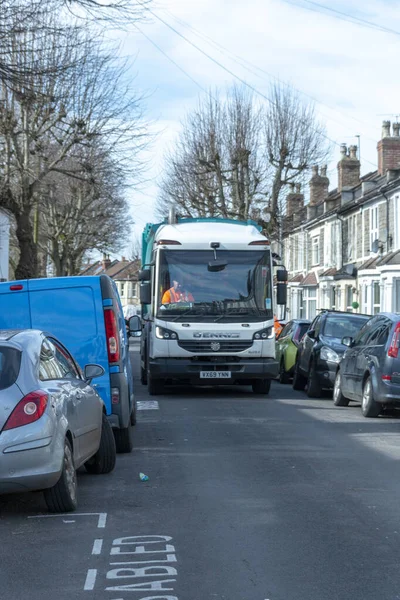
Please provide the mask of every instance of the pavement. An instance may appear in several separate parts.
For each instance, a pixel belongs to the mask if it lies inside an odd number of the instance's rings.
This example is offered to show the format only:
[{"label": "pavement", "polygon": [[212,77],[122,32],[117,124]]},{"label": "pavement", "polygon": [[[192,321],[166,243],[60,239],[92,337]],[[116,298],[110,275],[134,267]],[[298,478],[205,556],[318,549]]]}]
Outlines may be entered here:
[{"label": "pavement", "polygon": [[[100,477],[79,472],[79,511],[61,516],[49,516],[40,493],[1,497],[0,502],[0,598],[7,600],[81,600],[321,600],[395,600],[400,598],[399,550],[400,544],[400,420],[396,411],[376,419],[363,419],[358,405],[336,409],[329,395],[314,401],[289,386],[274,382],[269,397],[255,396],[248,387],[196,388],[171,388],[165,396],[149,397],[145,388],[137,383],[138,422],[134,430],[135,449],[131,455],[118,455],[115,472]],[[131,354],[138,374],[138,343],[131,343]],[[147,474],[149,481],[140,482],[140,473]]]}]

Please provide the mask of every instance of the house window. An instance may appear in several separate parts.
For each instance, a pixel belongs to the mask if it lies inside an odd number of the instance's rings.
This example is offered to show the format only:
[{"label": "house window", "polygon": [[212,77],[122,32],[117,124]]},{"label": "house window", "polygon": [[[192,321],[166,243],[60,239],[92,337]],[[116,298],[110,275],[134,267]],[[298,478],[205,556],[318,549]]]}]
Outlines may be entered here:
[{"label": "house window", "polygon": [[379,207],[377,206],[370,209],[370,251],[372,251],[373,243],[374,241],[378,239],[379,235],[379,218],[378,220],[379,212]]},{"label": "house window", "polygon": [[132,295],[135,299],[137,296],[137,283],[132,283]]},{"label": "house window", "polygon": [[364,314],[368,314],[368,286],[366,283],[363,287],[363,310]]},{"label": "house window", "polygon": [[346,286],[346,311],[348,312],[352,312],[353,310],[352,304],[353,302],[353,290],[352,286]]},{"label": "house window", "polygon": [[380,282],[378,281],[374,281],[373,284],[373,307],[372,314],[376,314],[381,311],[380,310],[381,299],[380,288]]},{"label": "house window", "polygon": [[292,237],[292,267],[293,271],[298,271],[299,267],[299,255],[298,251],[299,245],[299,239],[297,235]]},{"label": "house window", "polygon": [[298,304],[297,309],[298,309],[297,313],[299,318],[301,319],[304,318],[305,312],[304,302],[303,295],[303,291],[299,289],[298,292],[297,299],[298,297]]},{"label": "house window", "polygon": [[331,306],[332,310],[336,310],[336,288],[333,286],[331,289]]},{"label": "house window", "polygon": [[395,248],[399,248],[400,246],[400,196],[396,196],[394,199],[394,213],[395,217],[394,230],[394,234]]},{"label": "house window", "polygon": [[320,240],[319,236],[317,236],[312,238],[312,266],[319,265],[320,261],[320,250],[319,246]]},{"label": "house window", "polygon": [[357,241],[358,237],[357,224],[357,215],[351,215],[347,220],[348,231],[347,250],[348,248],[347,255],[349,262],[357,258]]},{"label": "house window", "polygon": [[394,312],[400,313],[400,279],[395,279],[394,282],[394,300],[393,304],[394,308]]},{"label": "house window", "polygon": [[125,294],[125,283],[120,283],[120,294],[122,298]]},{"label": "house window", "polygon": [[317,287],[309,287],[304,289],[304,296],[306,312],[306,319],[313,319],[316,315],[316,303]]}]

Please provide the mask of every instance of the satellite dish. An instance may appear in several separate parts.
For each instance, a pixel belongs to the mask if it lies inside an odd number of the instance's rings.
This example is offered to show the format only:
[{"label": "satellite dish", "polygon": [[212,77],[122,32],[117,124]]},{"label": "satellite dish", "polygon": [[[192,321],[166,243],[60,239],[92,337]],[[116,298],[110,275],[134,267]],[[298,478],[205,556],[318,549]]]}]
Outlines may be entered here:
[{"label": "satellite dish", "polygon": [[379,243],[380,245],[379,239],[375,239],[377,240],[374,240],[371,246],[371,252],[376,253],[379,251]]}]

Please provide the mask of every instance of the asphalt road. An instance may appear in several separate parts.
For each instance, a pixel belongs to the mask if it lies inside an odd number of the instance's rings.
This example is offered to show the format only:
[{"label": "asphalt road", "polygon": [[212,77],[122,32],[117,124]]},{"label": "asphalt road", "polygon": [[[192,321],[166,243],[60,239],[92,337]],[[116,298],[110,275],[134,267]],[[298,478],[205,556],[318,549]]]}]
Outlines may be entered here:
[{"label": "asphalt road", "polygon": [[[400,552],[400,420],[395,413],[376,419],[363,419],[359,407],[335,408],[329,396],[314,401],[288,387],[274,383],[269,397],[254,396],[248,388],[171,389],[167,396],[149,398],[145,389],[138,384],[139,417],[135,432],[135,451],[130,455],[119,455],[115,472],[105,476],[93,476],[83,473],[79,477],[79,513],[48,517],[40,493],[0,498],[0,598],[6,600],[93,600],[394,600],[400,598],[399,556]],[[138,479],[141,471],[150,478],[145,483]]]}]

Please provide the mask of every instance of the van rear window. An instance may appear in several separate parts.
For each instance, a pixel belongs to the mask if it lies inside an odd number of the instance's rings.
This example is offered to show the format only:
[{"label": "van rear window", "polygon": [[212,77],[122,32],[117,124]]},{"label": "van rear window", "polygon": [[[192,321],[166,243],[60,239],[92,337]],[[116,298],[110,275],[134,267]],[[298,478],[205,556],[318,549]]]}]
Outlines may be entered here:
[{"label": "van rear window", "polygon": [[17,349],[4,346],[0,346],[0,390],[3,390],[13,385],[16,381],[19,375],[21,360],[21,352]]}]

